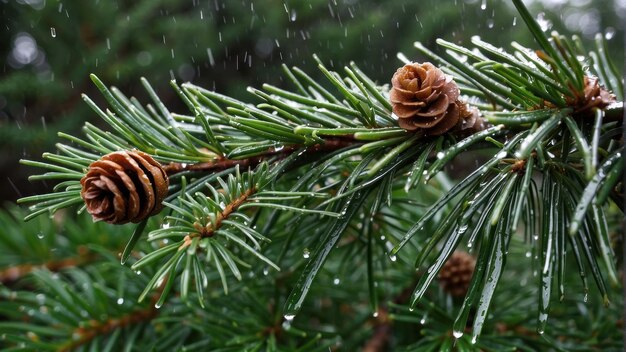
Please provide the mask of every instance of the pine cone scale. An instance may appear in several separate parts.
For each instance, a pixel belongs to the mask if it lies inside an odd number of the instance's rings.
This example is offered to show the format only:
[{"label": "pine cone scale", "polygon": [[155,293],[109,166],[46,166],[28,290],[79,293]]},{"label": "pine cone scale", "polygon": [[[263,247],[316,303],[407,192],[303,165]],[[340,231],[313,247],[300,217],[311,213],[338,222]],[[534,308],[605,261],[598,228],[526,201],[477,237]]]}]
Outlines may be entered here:
[{"label": "pine cone scale", "polygon": [[459,109],[457,104],[451,104],[444,116],[438,117],[435,118],[439,120],[430,128],[429,133],[433,135],[440,135],[450,130],[456,126],[460,119]]},{"label": "pine cone scale", "polygon": [[[137,218],[144,218],[149,215],[155,203],[155,197],[152,185],[152,182],[142,182],[146,177],[146,171],[129,155],[111,155],[111,160],[117,163],[118,168],[116,172],[124,184],[124,189],[128,190],[128,197],[129,205],[131,205],[128,217],[132,219]],[[126,174],[125,170],[130,170],[134,171],[133,175],[135,180],[133,180]],[[143,200],[143,206],[139,206],[139,199]],[[140,198],[138,192],[142,193]],[[134,202],[135,207],[131,206]],[[139,211],[141,208],[141,214]]]},{"label": "pine cone scale", "polygon": [[426,111],[422,112],[417,111],[416,116],[432,117],[437,116],[441,116],[445,113],[448,108],[449,104],[449,98],[445,95],[440,95],[436,101],[430,105]]},{"label": "pine cone scale", "polygon": [[150,191],[154,190],[156,199],[160,201],[155,203],[155,207],[150,214],[156,214],[163,208],[162,201],[167,195],[168,188],[169,184],[166,174],[160,164],[153,159],[142,158],[138,160],[139,162],[144,169],[148,171],[142,177],[149,179],[152,186],[153,187],[149,189]]}]

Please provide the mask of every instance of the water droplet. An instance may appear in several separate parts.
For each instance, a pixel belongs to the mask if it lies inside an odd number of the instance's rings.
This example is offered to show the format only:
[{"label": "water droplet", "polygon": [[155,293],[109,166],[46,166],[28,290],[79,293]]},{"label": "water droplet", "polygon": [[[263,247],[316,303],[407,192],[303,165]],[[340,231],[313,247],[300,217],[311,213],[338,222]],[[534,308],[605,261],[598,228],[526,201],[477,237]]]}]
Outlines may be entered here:
[{"label": "water droplet", "polygon": [[284,317],[285,320],[289,322],[293,321],[295,317],[295,314],[285,314]]},{"label": "water droplet", "polygon": [[340,284],[340,280],[339,278],[335,278],[333,281],[334,286],[335,285],[339,285]]},{"label": "water droplet", "polygon": [[168,229],[170,226],[170,224],[168,223],[164,223],[162,226],[163,229]]},{"label": "water droplet", "polygon": [[540,27],[543,32],[544,30],[544,32],[548,30],[552,27],[552,23],[547,19],[545,17],[545,13],[542,12],[538,14],[536,20]]},{"label": "water droplet", "polygon": [[436,155],[436,156],[438,159],[442,159],[444,157],[444,153],[442,152],[438,152]]},{"label": "water droplet", "polygon": [[37,294],[36,297],[38,304],[42,305],[45,301],[45,295],[40,293],[41,294]]},{"label": "water droplet", "polygon": [[531,251],[527,251],[525,254],[526,257],[529,258],[530,258],[532,254]]},{"label": "water droplet", "polygon": [[50,29],[51,35],[54,39],[56,36],[56,31],[55,27],[51,27]]},{"label": "water droplet", "polygon": [[397,257],[396,255],[392,255],[391,254],[390,259],[392,262],[396,262],[397,261]]},{"label": "water droplet", "polygon": [[122,305],[124,302],[124,298],[121,298],[121,297],[117,299],[117,303],[118,305]]},{"label": "water droplet", "polygon": [[463,331],[453,331],[453,336],[457,339],[461,338],[463,335],[464,334]]},{"label": "water droplet", "polygon": [[267,276],[269,272],[269,268],[267,267],[266,266],[263,270],[263,275]]},{"label": "water droplet", "polygon": [[305,248],[303,251],[303,257],[304,259],[308,259],[310,256],[310,252],[308,248]]},{"label": "water droplet", "polygon": [[476,344],[477,340],[477,336],[473,336],[471,340],[471,344]]},{"label": "water droplet", "polygon": [[44,237],[44,236],[43,232],[39,232],[37,235],[38,240],[39,239],[43,239]]},{"label": "water droplet", "polygon": [[156,302],[154,306],[156,309],[160,309],[162,305],[162,302],[158,302],[157,303]]},{"label": "water droplet", "polygon": [[605,35],[604,35],[606,40],[611,40],[615,35],[616,30],[612,27],[607,27],[606,30]]},{"label": "water droplet", "polygon": [[375,318],[377,318],[379,314],[378,311],[375,312],[371,315]]}]

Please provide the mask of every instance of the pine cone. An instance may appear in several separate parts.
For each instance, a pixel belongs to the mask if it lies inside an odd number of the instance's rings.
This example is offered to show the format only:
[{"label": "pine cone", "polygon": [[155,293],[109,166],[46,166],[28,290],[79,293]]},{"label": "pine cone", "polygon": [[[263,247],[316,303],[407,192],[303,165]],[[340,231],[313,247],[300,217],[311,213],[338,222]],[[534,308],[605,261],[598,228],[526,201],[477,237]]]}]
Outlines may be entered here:
[{"label": "pine cone", "polygon": [[462,251],[455,251],[441,269],[438,276],[439,278],[439,282],[443,289],[445,291],[454,297],[463,297],[467,293],[472,277],[476,261],[469,253]]},{"label": "pine cone", "polygon": [[390,92],[390,99],[394,113],[398,118],[399,126],[410,131],[422,130],[426,135],[441,135],[453,129],[462,130],[479,128],[484,129],[484,122],[477,109],[467,107],[465,103],[458,100],[460,92],[456,83],[431,63],[427,62],[422,64],[416,63],[410,63],[398,69],[392,78],[392,88]]},{"label": "pine cone", "polygon": [[169,182],[166,174],[161,165],[149,155],[137,150],[131,151],[119,151],[108,154],[91,164],[86,174],[81,180],[82,189],[81,196],[85,202],[87,210],[92,216],[95,221],[103,221],[114,224],[121,224],[131,222],[137,223],[148,217],[157,213],[162,209],[162,202],[167,194]]},{"label": "pine cone", "polygon": [[600,109],[605,108],[612,103],[616,102],[616,96],[600,85],[597,77],[593,76],[584,76],[584,86],[583,91],[584,95],[575,99],[573,98],[568,98],[567,101],[568,105],[575,107],[575,113],[579,114],[587,112],[592,108],[596,107]]}]

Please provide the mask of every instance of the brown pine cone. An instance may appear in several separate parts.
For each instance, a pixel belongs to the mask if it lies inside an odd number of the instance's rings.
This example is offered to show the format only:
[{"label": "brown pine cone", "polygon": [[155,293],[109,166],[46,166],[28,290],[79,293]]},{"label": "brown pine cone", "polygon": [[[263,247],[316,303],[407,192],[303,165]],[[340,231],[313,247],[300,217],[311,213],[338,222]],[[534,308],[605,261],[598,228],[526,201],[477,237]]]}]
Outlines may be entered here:
[{"label": "brown pine cone", "polygon": [[449,293],[453,297],[464,297],[470,285],[476,262],[473,256],[466,252],[462,251],[454,251],[448,260],[441,269],[438,276],[440,284],[445,292]]},{"label": "brown pine cone", "polygon": [[475,108],[468,108],[465,103],[458,100],[460,92],[456,83],[431,63],[427,62],[422,64],[416,63],[410,63],[398,69],[392,78],[392,88],[390,92],[390,99],[394,113],[398,118],[399,126],[410,131],[422,131],[427,135],[441,135],[453,129],[462,130],[473,128],[484,127],[484,122]]},{"label": "brown pine cone", "polygon": [[148,217],[157,213],[163,208],[162,202],[168,192],[169,180],[161,165],[149,155],[140,151],[134,150],[132,151],[119,151],[108,154],[91,164],[86,174],[81,180],[82,189],[81,196],[85,202],[87,211],[92,215],[94,221],[103,221],[114,224],[121,224],[131,222],[137,223]]},{"label": "brown pine cone", "polygon": [[587,112],[592,108],[596,107],[600,109],[605,108],[612,103],[616,102],[616,96],[600,85],[597,77],[593,76],[584,76],[584,86],[583,91],[584,95],[576,98],[568,98],[567,101],[568,105],[575,107],[575,113],[579,114]]}]

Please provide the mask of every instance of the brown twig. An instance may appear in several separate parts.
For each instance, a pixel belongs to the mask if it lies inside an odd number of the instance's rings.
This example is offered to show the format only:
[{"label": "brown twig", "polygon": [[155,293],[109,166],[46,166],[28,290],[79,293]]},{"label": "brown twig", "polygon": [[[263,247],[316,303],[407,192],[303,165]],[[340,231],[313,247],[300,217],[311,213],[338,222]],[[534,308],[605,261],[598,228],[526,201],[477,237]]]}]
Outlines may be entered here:
[{"label": "brown twig", "polygon": [[88,327],[80,327],[75,329],[73,335],[78,337],[60,346],[57,350],[59,352],[67,352],[72,351],[88,343],[97,337],[105,335],[117,329],[119,329],[139,323],[151,321],[159,314],[159,310],[155,306],[164,289],[167,278],[166,278],[152,297],[149,306],[143,309],[137,310],[117,318],[112,318],[102,322],[101,321],[91,320]]},{"label": "brown twig", "polygon": [[221,227],[222,221],[227,218],[241,206],[247,199],[250,196],[256,192],[256,188],[252,187],[241,194],[238,198],[234,200],[225,207],[217,216],[214,223],[209,223],[205,226],[200,229],[199,235],[204,238],[205,237],[210,237],[213,235],[214,231]]},{"label": "brown twig", "polygon": [[[259,155],[244,159],[234,160],[232,159],[220,158],[213,161],[191,164],[183,163],[172,163],[162,166],[166,173],[170,176],[177,173],[185,171],[192,171],[215,172],[231,168],[238,165],[241,167],[253,167],[273,157],[284,158],[303,147],[302,145],[290,145],[280,149],[272,147]],[[327,151],[333,151],[360,143],[349,136],[341,138],[332,138],[326,139],[324,143],[310,146],[305,149],[305,153],[313,153]]]},{"label": "brown twig", "polygon": [[66,268],[76,267],[87,263],[95,259],[95,255],[93,253],[89,253],[87,249],[81,246],[78,251],[79,257],[67,258],[58,260],[54,260],[39,264],[22,264],[13,266],[0,270],[0,283],[5,284],[5,285],[16,281],[38,269],[45,269],[56,272]]},{"label": "brown twig", "polygon": [[194,237],[206,238],[207,237],[212,237],[215,231],[221,227],[222,222],[240,207],[250,196],[256,192],[256,188],[252,187],[244,192],[236,199],[227,205],[225,207],[220,213],[218,213],[214,222],[209,222],[204,226],[196,222],[193,224],[198,232],[187,235],[178,250],[182,250],[190,246]]},{"label": "brown twig", "polygon": [[82,327],[75,329],[74,334],[80,338],[71,341],[61,346],[58,350],[60,352],[68,352],[88,343],[98,336],[106,335],[116,329],[123,328],[127,326],[146,321],[150,321],[158,315],[158,310],[153,305],[143,310],[138,310],[116,319],[110,319],[103,322],[92,320],[89,327]]}]

